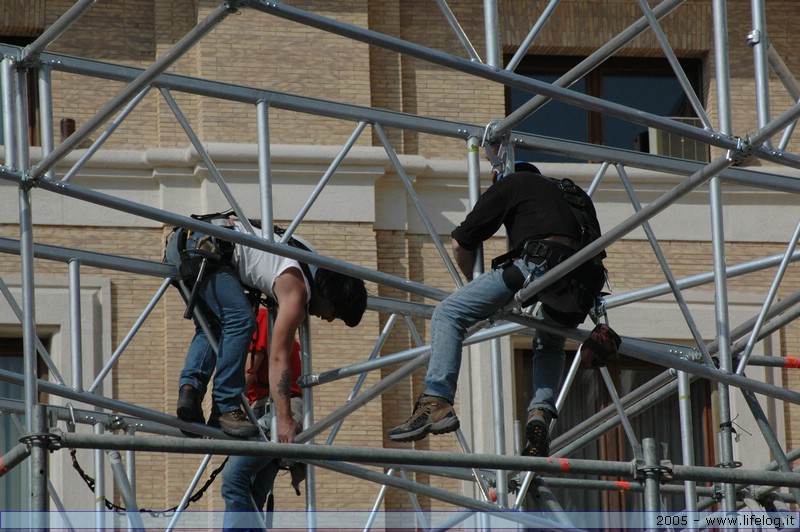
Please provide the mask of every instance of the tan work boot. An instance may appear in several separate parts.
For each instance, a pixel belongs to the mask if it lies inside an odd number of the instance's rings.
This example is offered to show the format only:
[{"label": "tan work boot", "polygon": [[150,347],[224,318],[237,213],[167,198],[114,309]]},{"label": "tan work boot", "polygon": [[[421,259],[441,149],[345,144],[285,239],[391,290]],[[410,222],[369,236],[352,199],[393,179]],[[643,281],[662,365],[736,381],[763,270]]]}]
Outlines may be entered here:
[{"label": "tan work boot", "polygon": [[219,424],[222,431],[231,436],[242,438],[246,438],[258,436],[259,432],[257,427],[240,408],[234,411],[222,413],[219,417]]},{"label": "tan work boot", "polygon": [[416,441],[424,438],[428,433],[443,434],[455,431],[460,427],[460,423],[451,404],[443,398],[421,394],[416,403],[412,415],[405,423],[388,431],[387,435],[390,440],[403,442]]}]

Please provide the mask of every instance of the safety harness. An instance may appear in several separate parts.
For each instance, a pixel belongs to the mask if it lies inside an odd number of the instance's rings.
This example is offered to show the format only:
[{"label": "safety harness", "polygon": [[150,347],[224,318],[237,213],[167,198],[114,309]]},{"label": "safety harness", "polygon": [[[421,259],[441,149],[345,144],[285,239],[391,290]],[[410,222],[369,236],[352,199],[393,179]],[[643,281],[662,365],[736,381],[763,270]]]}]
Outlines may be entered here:
[{"label": "safety harness", "polygon": [[[182,284],[191,289],[184,317],[188,319],[192,317],[197,298],[197,287],[206,273],[224,266],[231,266],[235,247],[235,243],[222,238],[175,226],[166,240],[176,239],[175,244],[179,255],[178,276],[174,280],[174,284]],[[237,219],[233,210],[205,214],[191,214],[192,218],[233,230]],[[269,308],[274,308],[276,302],[272,298],[249,286],[243,286],[255,307],[260,303]],[[313,287],[314,277],[308,264],[298,261],[303,274]],[[307,251],[312,250],[298,239],[290,237],[286,244]],[[273,233],[282,237],[285,233],[285,229],[273,224]],[[261,221],[256,219],[247,219],[253,227],[261,229]]]}]

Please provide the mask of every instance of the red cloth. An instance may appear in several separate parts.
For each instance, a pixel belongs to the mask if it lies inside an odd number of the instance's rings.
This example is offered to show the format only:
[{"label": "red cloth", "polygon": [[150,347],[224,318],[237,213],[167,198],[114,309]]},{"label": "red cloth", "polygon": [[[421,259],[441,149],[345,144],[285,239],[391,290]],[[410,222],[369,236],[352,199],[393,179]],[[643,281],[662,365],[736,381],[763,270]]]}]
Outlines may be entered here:
[{"label": "red cloth", "polygon": [[[269,356],[267,354],[256,371],[256,378],[250,388],[246,391],[246,395],[251,404],[255,401],[269,395]],[[261,350],[267,353],[268,343],[268,317],[266,309],[260,307],[257,317],[257,325],[250,348],[250,353]],[[293,396],[300,396],[303,392],[297,384],[297,381],[301,374],[300,347],[299,343],[295,340],[292,352],[290,356],[291,376],[291,382],[290,391]]]}]

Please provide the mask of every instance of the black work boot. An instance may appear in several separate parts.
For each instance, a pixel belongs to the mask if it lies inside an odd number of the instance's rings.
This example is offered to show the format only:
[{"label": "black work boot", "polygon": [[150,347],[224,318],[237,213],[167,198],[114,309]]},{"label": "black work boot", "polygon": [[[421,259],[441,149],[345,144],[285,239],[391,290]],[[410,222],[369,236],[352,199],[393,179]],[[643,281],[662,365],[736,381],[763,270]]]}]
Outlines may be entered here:
[{"label": "black work boot", "polygon": [[[205,423],[204,413],[202,407],[202,396],[198,390],[189,384],[183,384],[179,390],[179,395],[177,403],[177,417],[183,421],[192,422]],[[185,435],[191,437],[200,437],[199,435],[188,431],[180,430]]]},{"label": "black work boot", "polygon": [[258,428],[240,408],[234,411],[222,413],[219,417],[219,425],[222,431],[228,435],[240,438],[248,438],[258,436],[259,432]]},{"label": "black work boot", "polygon": [[550,444],[549,432],[550,422],[552,418],[552,414],[544,409],[538,408],[529,411],[526,427],[526,435],[528,443],[523,452],[524,455],[538,457],[545,457],[549,455],[549,442]]},{"label": "black work boot", "polygon": [[387,435],[390,440],[403,442],[416,441],[424,438],[428,433],[437,434],[443,434],[455,431],[460,427],[460,423],[451,404],[443,398],[421,394],[416,403],[412,415],[405,423],[388,431]]}]

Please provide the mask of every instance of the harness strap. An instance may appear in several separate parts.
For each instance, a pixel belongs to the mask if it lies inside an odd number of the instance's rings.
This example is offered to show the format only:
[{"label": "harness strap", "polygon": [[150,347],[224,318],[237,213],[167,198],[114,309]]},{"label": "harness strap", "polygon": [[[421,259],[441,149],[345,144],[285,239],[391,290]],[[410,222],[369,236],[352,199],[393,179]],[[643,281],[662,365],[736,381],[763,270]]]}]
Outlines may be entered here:
[{"label": "harness strap", "polygon": [[491,262],[492,269],[501,268],[508,266],[517,258],[540,258],[546,260],[549,268],[553,268],[574,254],[575,250],[557,242],[545,240],[528,240],[519,248],[510,251],[493,259]]}]

